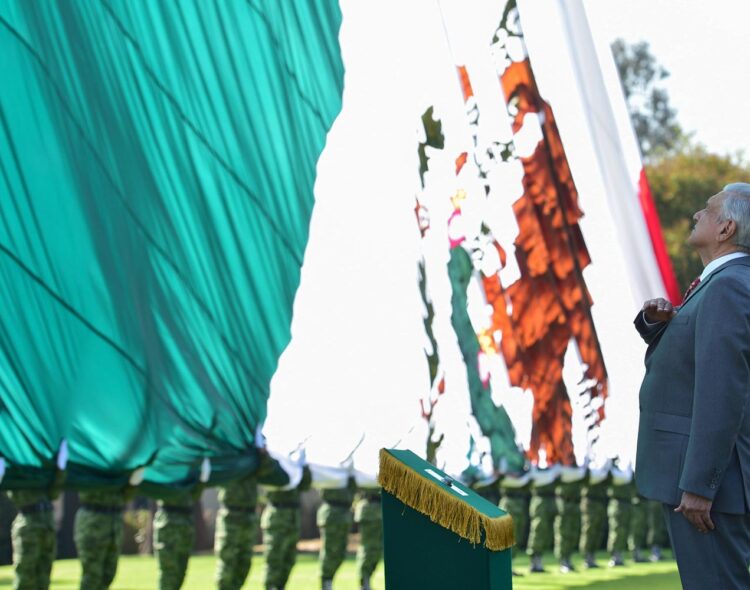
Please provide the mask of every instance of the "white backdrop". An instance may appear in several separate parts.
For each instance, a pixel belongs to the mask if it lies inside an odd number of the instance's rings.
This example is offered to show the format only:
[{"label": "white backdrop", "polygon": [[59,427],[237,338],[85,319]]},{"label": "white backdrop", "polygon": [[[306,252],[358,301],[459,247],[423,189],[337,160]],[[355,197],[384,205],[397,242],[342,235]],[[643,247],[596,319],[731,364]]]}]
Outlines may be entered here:
[{"label": "white backdrop", "polygon": [[[295,303],[291,343],[283,355],[273,382],[265,432],[271,447],[285,452],[306,438],[309,459],[334,465],[346,457],[364,433],[365,439],[354,457],[358,468],[375,471],[378,448],[396,444],[423,454],[427,430],[417,402],[430,388],[423,348],[425,337],[417,280],[420,240],[413,209],[419,185],[417,147],[420,114],[431,104],[442,123],[447,146],[440,152],[432,150],[424,200],[430,209],[432,228],[427,241],[429,287],[438,314],[434,323],[449,389],[435,408],[436,425],[446,436],[439,459],[448,471],[458,472],[465,466],[470,433],[479,434],[470,414],[465,373],[450,322],[450,294],[445,243],[451,196],[459,186],[469,192],[464,217],[470,227],[485,219],[510,256],[516,229],[510,206],[521,194],[519,167],[510,164],[495,171],[494,198],[485,203],[479,182],[469,180],[469,169],[456,180],[453,162],[461,151],[471,151],[469,129],[454,65],[466,64],[480,111],[480,141],[511,138],[500,87],[488,48],[500,18],[502,2],[481,0],[468,4],[455,1],[416,0],[402,3],[392,0],[374,4],[342,0],[343,22],[340,38],[346,70],[343,109],[335,123],[318,166],[315,207],[300,287]],[[593,313],[611,380],[608,415],[599,454],[633,458],[638,386],[642,375],[642,349],[631,324],[637,305],[627,272],[626,253],[633,247],[618,241],[618,225],[607,202],[604,178],[594,153],[556,2],[526,2],[520,7],[533,67],[543,96],[552,104],[586,216],[580,223],[593,261],[584,274],[594,300]],[[492,380],[494,402],[504,404],[512,417],[521,443],[527,446],[530,432],[531,394],[510,388],[500,366]],[[573,349],[566,359],[565,380],[572,393],[581,372]],[[586,451],[584,432],[574,399],[574,440],[579,457]],[[475,294],[471,299],[473,320],[478,323],[483,313],[481,298]],[[515,277],[512,263],[501,275],[506,286]],[[538,137],[532,135],[519,149],[528,152]]]}]

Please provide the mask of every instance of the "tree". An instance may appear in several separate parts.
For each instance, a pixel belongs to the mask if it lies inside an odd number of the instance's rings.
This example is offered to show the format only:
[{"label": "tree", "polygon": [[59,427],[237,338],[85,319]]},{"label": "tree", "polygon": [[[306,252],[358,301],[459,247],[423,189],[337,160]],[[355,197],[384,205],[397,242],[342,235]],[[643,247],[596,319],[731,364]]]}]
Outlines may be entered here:
[{"label": "tree", "polygon": [[666,244],[679,283],[685,288],[702,271],[702,263],[697,254],[685,243],[692,229],[694,213],[704,207],[708,198],[730,182],[750,182],[750,167],[741,155],[719,155],[711,153],[703,146],[694,142],[682,129],[676,118],[676,110],[670,105],[667,91],[658,84],[670,75],[657,61],[646,41],[630,45],[618,38],[613,44],[612,48],[632,121],[646,165],[646,172],[659,215]]},{"label": "tree", "polygon": [[659,214],[668,251],[680,285],[687,286],[703,269],[699,256],[684,244],[694,223],[692,218],[695,212],[703,208],[708,198],[720,191],[722,187],[731,182],[750,182],[750,168],[740,155],[719,155],[710,153],[701,145],[687,147],[681,152],[662,157],[645,168]]},{"label": "tree", "polygon": [[658,63],[647,42],[629,44],[618,38],[611,46],[630,114],[644,160],[648,162],[661,156],[675,153],[684,147],[689,139],[677,121],[677,112],[671,105],[667,91],[659,83],[669,76],[669,72]]}]

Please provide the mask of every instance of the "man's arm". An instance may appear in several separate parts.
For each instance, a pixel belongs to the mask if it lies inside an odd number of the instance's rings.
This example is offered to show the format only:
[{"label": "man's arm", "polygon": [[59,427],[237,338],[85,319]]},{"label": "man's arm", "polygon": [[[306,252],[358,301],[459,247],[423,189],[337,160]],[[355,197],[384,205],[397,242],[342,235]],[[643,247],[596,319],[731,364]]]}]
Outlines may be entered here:
[{"label": "man's arm", "polygon": [[733,277],[715,277],[712,285],[706,291],[695,319],[695,379],[690,437],[679,487],[683,490],[710,500],[714,498],[726,469],[742,423],[749,393],[750,373],[750,298],[745,284]]}]

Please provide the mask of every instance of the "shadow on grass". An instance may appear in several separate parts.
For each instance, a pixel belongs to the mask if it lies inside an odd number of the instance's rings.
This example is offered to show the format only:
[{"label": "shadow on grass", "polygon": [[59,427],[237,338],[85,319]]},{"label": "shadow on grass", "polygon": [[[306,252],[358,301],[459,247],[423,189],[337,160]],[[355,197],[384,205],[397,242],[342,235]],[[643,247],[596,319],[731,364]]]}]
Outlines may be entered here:
[{"label": "shadow on grass", "polygon": [[0,578],[0,586],[11,586],[13,583],[13,578],[1,577]]}]

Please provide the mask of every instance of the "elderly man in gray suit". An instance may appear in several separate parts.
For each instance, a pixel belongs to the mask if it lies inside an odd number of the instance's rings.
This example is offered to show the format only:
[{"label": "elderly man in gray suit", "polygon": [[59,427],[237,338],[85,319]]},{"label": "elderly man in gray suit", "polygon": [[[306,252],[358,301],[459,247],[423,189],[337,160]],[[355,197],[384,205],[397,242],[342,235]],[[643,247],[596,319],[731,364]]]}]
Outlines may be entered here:
[{"label": "elderly man in gray suit", "polygon": [[636,328],[647,343],[646,372],[640,391],[640,417],[635,481],[642,496],[662,502],[683,588],[691,590],[750,589],[750,407],[750,197],[750,184],[733,183],[708,200],[706,207],[694,215],[695,225],[687,242],[699,252],[705,269],[691,285],[680,308],[661,298],[647,301],[636,318]]}]

